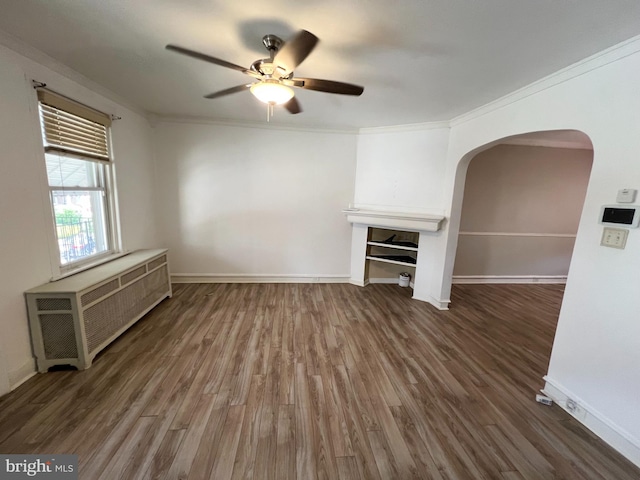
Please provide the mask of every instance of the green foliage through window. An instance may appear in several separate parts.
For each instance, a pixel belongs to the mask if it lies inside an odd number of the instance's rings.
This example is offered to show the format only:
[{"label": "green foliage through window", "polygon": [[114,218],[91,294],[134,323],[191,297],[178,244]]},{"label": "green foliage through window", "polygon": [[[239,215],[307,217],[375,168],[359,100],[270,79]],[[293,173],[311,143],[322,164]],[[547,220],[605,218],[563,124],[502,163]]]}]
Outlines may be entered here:
[{"label": "green foliage through window", "polygon": [[78,211],[70,209],[65,209],[60,213],[56,213],[55,217],[57,225],[72,225],[80,223],[82,219],[82,215]]}]

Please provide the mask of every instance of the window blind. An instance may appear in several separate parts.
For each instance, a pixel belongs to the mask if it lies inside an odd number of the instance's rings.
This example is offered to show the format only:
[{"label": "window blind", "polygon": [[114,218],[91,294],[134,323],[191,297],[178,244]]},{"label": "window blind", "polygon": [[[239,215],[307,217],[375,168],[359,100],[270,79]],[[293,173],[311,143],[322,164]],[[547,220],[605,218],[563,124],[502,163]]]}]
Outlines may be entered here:
[{"label": "window blind", "polygon": [[109,116],[47,90],[41,89],[38,93],[39,104],[45,151],[54,151],[79,155],[99,160],[106,161],[110,160],[107,129],[112,124]]}]

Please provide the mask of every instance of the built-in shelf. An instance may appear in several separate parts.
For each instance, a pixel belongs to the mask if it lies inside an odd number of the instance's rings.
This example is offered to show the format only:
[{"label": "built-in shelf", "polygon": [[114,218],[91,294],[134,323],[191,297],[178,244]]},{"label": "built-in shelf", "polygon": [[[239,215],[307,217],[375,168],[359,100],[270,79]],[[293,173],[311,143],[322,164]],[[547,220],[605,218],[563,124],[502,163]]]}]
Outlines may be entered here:
[{"label": "built-in shelf", "polygon": [[434,232],[440,230],[445,217],[438,215],[432,215],[403,212],[395,212],[379,210],[373,210],[354,208],[348,208],[342,210],[350,223],[359,224],[375,227],[403,230]]},{"label": "built-in shelf", "polygon": [[411,286],[418,285],[425,266],[425,260],[418,261],[418,256],[423,254],[424,247],[421,240],[429,240],[433,233],[439,231],[446,220],[444,216],[419,213],[378,210],[363,208],[348,208],[343,210],[348,222],[353,223],[352,239],[351,284],[365,286],[370,283],[392,283],[399,282],[402,275],[408,272],[412,280]]},{"label": "built-in shelf", "polygon": [[[415,268],[417,262],[419,233],[415,231],[394,229],[385,229],[377,227],[368,227],[367,244],[365,259],[368,261],[377,262]],[[384,270],[386,275],[393,274],[397,274],[397,270],[389,270]],[[383,271],[378,270],[378,274]]]},{"label": "built-in shelf", "polygon": [[[400,265],[410,267],[416,267],[416,259],[408,256],[375,256],[367,255],[366,259],[379,262]],[[393,258],[402,258],[406,260],[399,260]]]},{"label": "built-in shelf", "polygon": [[399,250],[404,250],[409,251],[418,252],[417,243],[415,247],[412,246],[400,245],[394,243],[382,242],[368,241],[367,244],[369,245],[387,248]]}]

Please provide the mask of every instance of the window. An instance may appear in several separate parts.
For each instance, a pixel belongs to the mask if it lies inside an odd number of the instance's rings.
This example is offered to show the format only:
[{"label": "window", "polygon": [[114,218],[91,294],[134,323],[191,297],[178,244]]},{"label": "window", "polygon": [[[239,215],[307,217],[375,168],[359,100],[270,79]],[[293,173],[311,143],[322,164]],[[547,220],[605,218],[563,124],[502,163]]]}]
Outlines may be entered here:
[{"label": "window", "polygon": [[116,231],[113,196],[112,164],[109,145],[110,117],[42,88],[38,93],[40,116],[50,197],[55,223],[55,231],[61,272],[68,272],[116,252]]}]

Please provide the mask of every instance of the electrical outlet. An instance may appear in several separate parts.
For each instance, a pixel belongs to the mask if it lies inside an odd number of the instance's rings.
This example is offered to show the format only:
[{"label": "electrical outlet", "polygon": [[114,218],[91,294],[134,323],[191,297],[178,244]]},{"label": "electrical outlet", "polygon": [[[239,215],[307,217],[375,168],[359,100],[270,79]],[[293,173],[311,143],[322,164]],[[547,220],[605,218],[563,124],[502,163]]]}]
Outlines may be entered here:
[{"label": "electrical outlet", "polygon": [[553,403],[552,399],[544,395],[538,394],[536,396],[536,400],[537,402],[547,406],[551,406],[554,404]]},{"label": "electrical outlet", "polygon": [[568,398],[566,402],[566,406],[567,410],[571,413],[575,413],[578,407],[577,403],[575,400]]}]

